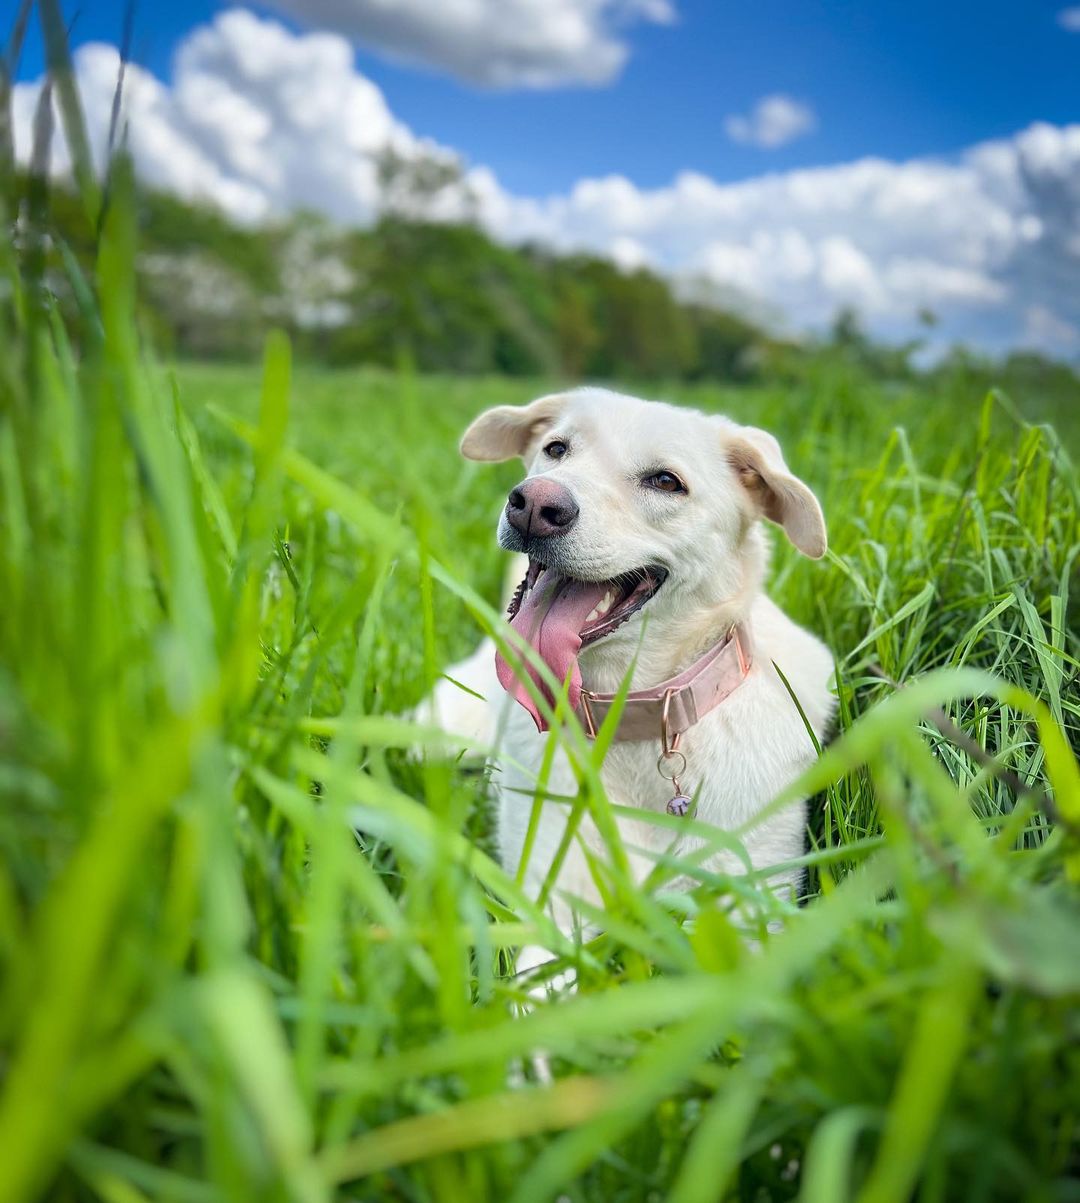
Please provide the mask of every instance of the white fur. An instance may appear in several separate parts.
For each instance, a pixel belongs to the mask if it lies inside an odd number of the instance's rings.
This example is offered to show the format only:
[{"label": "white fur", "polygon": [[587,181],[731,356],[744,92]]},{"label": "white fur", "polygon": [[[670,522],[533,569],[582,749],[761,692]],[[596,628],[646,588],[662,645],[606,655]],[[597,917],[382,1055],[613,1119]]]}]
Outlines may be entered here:
[{"label": "white fur", "polygon": [[[504,407],[481,416],[464,436],[463,451],[472,458],[497,459],[522,454],[530,475],[546,474],[566,486],[578,502],[581,518],[558,542],[559,569],[580,579],[605,579],[644,565],[659,564],[670,572],[660,591],[629,622],[581,651],[579,664],[586,689],[617,690],[636,653],[631,688],[648,688],[684,670],[738,619],[748,622],[754,642],[755,663],[743,685],[681,738],[688,766],[681,784],[697,801],[696,818],[729,832],[744,826],[814,760],[814,744],[773,663],[782,668],[819,741],[824,739],[833,711],[830,654],[819,640],[789,619],[761,590],[768,549],[759,518],[768,513],[810,555],[825,552],[824,524],[813,494],[788,471],[773,437],[717,417],[595,388],[546,398],[518,410]],[[493,750],[499,841],[504,867],[517,874],[547,736],[538,734],[528,713],[504,694],[495,677],[493,644],[486,640],[476,654],[447,673],[489,700],[486,706],[445,680],[432,698],[438,719],[447,728]],[[672,791],[656,770],[659,742],[614,742],[602,766],[601,779],[611,803],[662,813]],[[606,860],[604,841],[586,815],[550,898],[556,920],[568,932],[576,925],[573,898],[599,902],[582,846]],[[804,850],[805,803],[801,801],[767,817],[742,838],[755,869],[798,858]],[[539,892],[563,833],[568,808],[548,801],[523,879],[531,896]],[[672,845],[671,830],[621,818],[621,831],[639,881],[654,867],[652,856]],[[559,750],[546,789],[554,795],[573,795],[577,790],[568,759]],[[688,488],[687,494],[668,495],[642,485],[642,476],[664,469],[676,473]],[[707,859],[705,868],[738,872],[739,860],[727,851]],[[570,445],[560,461],[547,457],[543,449],[556,436]],[[678,854],[702,845],[687,835],[674,846]],[[511,539],[503,516],[499,538]]]}]

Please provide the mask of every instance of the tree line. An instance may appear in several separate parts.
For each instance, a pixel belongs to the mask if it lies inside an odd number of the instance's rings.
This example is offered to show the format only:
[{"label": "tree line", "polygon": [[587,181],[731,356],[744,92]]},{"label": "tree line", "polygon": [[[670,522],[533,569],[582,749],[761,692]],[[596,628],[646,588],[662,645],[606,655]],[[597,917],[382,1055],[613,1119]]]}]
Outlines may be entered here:
[{"label": "tree line", "polygon": [[[237,226],[216,209],[161,193],[143,192],[140,198],[138,274],[142,317],[157,346],[177,356],[233,359],[257,356],[269,325],[286,328],[299,354],[332,365],[409,363],[423,371],[607,378],[746,379],[758,373],[761,359],[784,345],[750,320],[711,304],[680,299],[666,279],[646,269],[624,271],[605,258],[583,254],[560,255],[535,245],[514,248],[495,242],[474,225],[435,223],[387,213],[369,228],[344,229],[315,214],[303,213],[257,228]],[[48,206],[55,243],[63,242],[90,269],[95,236],[75,198],[57,189]],[[59,255],[54,273],[58,291],[64,289]]]},{"label": "tree line", "polygon": [[[628,271],[594,254],[558,254],[533,244],[513,248],[493,241],[474,224],[445,224],[388,211],[370,228],[343,228],[314,213],[300,213],[261,227],[238,226],[213,207],[145,189],[138,198],[138,277],[141,320],[155,347],[181,358],[251,360],[260,354],[270,326],[286,329],[299,356],[334,367],[367,364],[434,372],[523,375],[565,379],[797,381],[819,370],[894,381],[934,378],[977,395],[993,385],[1051,408],[1080,402],[1080,384],[1072,367],[1023,350],[995,359],[957,346],[928,369],[918,367],[921,339],[888,346],[868,337],[854,312],[841,310],[824,337],[789,341],[711,300],[680,297],[668,280],[644,268]],[[75,305],[68,280],[72,258],[93,278],[96,234],[73,193],[63,188],[25,177],[19,181],[17,234],[44,248],[47,278],[63,305]],[[933,314],[925,314],[924,330],[933,329]]]}]

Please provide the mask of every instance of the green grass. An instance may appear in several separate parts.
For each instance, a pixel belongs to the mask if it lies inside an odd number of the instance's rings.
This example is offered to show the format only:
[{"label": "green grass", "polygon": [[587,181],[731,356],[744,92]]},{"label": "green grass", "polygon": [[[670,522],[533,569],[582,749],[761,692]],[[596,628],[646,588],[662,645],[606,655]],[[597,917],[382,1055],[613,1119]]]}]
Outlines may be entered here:
[{"label": "green grass", "polygon": [[[4,251],[0,365],[0,1199],[180,1203],[358,1200],[803,1200],[807,1203],[1080,1198],[1080,812],[1077,570],[1080,482],[1073,461],[1080,419],[1064,407],[1044,426],[1040,399],[889,390],[825,359],[801,383],[749,390],[680,387],[667,395],[771,428],[825,505],[834,551],[817,566],[778,545],[770,588],[781,605],[826,637],[837,659],[839,734],[802,786],[818,792],[809,860],[816,896],[794,912],[751,879],[724,879],[682,862],[660,865],[647,890],[633,888],[613,846],[606,933],[583,948],[561,936],[493,860],[481,777],[450,759],[404,755],[416,733],[389,722],[494,623],[502,568],[492,526],[515,467],[481,468],[456,458],[459,431],[485,404],[529,399],[545,384],[291,370],[287,345],[271,338],[264,370],[158,366],[138,345],[131,227],[122,175],[115,183],[93,291],[85,286],[76,354],[30,261]],[[522,1011],[512,954],[523,942],[547,944],[578,969],[578,994]],[[611,819],[592,761],[577,747],[582,806]],[[553,1057],[553,1084],[519,1080],[538,1046]],[[748,942],[731,922],[739,914],[785,921]],[[664,890],[676,875],[699,883],[689,896]]]}]

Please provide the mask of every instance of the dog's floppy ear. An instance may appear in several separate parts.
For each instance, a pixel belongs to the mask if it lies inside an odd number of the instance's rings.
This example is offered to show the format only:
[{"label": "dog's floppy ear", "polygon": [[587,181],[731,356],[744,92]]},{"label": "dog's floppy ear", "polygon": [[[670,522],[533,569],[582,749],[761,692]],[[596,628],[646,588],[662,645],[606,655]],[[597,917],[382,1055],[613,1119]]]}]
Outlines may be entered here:
[{"label": "dog's floppy ear", "polygon": [[741,484],[759,513],[782,527],[795,547],[808,556],[815,559],[823,556],[827,548],[826,526],[820,505],[809,487],[792,474],[785,463],[779,443],[771,434],[753,427],[735,427],[726,441],[727,457]]},{"label": "dog's floppy ear", "polygon": [[540,398],[525,406],[499,406],[484,412],[467,428],[460,445],[461,453],[467,458],[480,461],[499,462],[518,456],[528,459],[531,446],[542,431],[556,420],[566,404],[566,394],[552,394]]}]

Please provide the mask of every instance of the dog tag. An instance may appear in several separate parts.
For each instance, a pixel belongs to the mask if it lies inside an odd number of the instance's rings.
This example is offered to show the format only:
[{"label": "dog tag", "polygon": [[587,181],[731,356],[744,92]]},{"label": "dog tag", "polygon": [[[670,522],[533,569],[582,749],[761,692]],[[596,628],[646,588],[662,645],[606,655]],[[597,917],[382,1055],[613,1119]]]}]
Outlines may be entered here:
[{"label": "dog tag", "polygon": [[666,807],[667,813],[673,816],[680,817],[684,817],[688,812],[691,805],[691,798],[683,794],[676,794],[667,802]]},{"label": "dog tag", "polygon": [[[691,798],[683,793],[680,779],[687,766],[686,756],[675,748],[665,748],[657,759],[657,770],[661,777],[672,785],[675,794],[666,804],[666,813],[678,817],[684,817],[688,812],[692,802]],[[676,770],[676,760],[679,764]]]},{"label": "dog tag", "polygon": [[675,794],[666,804],[667,814],[677,817],[686,817],[693,800],[683,793],[680,779],[687,767],[687,760],[685,754],[679,750],[680,733],[676,732],[672,735],[669,728],[669,708],[676,690],[668,689],[664,695],[661,719],[661,751],[657,761],[657,771],[664,780],[670,782]]}]

